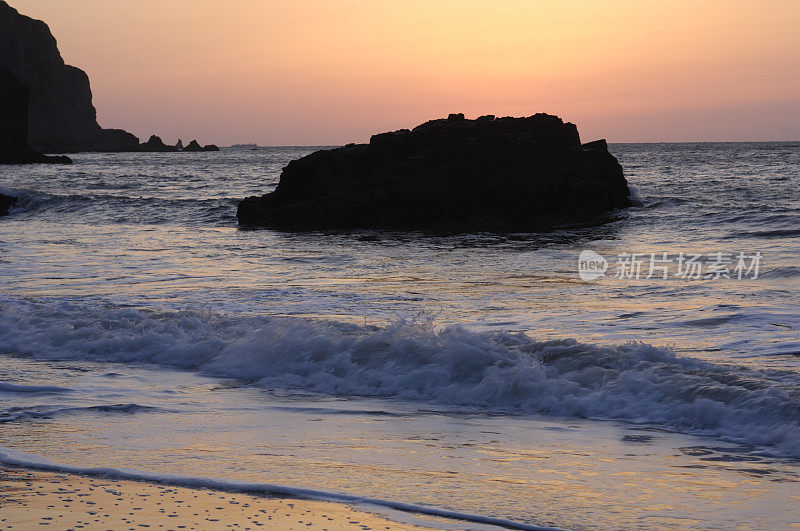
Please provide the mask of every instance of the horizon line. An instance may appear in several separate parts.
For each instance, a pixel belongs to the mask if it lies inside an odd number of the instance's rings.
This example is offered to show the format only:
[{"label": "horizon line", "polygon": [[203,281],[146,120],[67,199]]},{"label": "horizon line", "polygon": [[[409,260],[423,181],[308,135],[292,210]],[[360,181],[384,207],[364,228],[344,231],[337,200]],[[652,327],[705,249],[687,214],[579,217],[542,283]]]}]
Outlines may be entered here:
[{"label": "horizon line", "polygon": [[[609,144],[723,144],[737,144],[800,143],[800,139],[794,140],[691,140],[669,141],[613,141],[606,139],[596,139],[599,140],[605,140]],[[361,144],[358,142],[350,142],[339,144],[260,144],[256,142],[237,142],[232,144],[218,146],[222,149],[229,148],[236,146],[247,146],[252,144],[259,148],[331,148],[341,147],[352,144]]]}]

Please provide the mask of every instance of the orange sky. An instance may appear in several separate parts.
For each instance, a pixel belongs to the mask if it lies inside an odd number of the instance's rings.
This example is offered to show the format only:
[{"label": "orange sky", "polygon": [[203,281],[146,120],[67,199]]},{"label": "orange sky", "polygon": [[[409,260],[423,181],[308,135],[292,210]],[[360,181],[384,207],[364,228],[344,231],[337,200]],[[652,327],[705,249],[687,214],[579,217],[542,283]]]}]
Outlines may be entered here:
[{"label": "orange sky", "polygon": [[21,13],[47,21],[67,62],[88,71],[100,120],[102,126],[124,128],[144,138],[155,132],[169,142],[197,138],[202,143],[258,142],[263,145],[325,145],[367,140],[371,133],[407,127],[454,112],[521,116],[546,111],[577,124],[585,141],[605,137],[612,141],[800,140],[800,0],[737,1],[681,0],[567,0],[562,1],[452,0],[8,0]]}]

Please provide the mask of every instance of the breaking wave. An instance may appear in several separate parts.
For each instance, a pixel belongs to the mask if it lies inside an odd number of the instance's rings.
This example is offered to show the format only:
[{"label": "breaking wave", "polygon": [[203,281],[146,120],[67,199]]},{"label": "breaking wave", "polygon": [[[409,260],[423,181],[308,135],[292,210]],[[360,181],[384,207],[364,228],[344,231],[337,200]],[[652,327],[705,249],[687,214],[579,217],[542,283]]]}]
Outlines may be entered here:
[{"label": "breaking wave", "polygon": [[458,327],[436,328],[431,322],[398,322],[382,328],[312,320],[193,312],[163,313],[125,308],[4,301],[0,316],[0,352],[37,358],[146,363],[196,371],[271,389],[292,389],[338,396],[386,397],[474,408],[481,411],[520,414],[540,413],[563,416],[628,421],[683,432],[710,436],[766,449],[771,453],[800,457],[800,382],[796,373],[745,368],[680,356],[670,350],[637,343],[609,346],[586,344],[569,339],[540,342],[520,333],[477,333]]}]

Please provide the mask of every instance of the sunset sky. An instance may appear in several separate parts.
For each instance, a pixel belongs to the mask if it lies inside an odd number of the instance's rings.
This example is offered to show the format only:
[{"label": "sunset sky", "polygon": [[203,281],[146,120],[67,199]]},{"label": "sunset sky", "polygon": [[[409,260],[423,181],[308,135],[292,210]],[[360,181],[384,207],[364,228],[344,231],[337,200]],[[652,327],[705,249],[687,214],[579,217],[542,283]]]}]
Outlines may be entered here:
[{"label": "sunset sky", "polygon": [[169,142],[197,138],[203,143],[257,142],[263,145],[333,145],[367,140],[371,133],[407,127],[453,112],[522,116],[547,111],[577,124],[584,141],[605,137],[612,141],[800,140],[800,0],[735,1],[675,0],[536,1],[410,0],[274,1],[264,0],[8,0],[21,13],[47,21],[66,61],[89,73],[99,120],[104,127],[125,128],[145,139],[154,132]]}]

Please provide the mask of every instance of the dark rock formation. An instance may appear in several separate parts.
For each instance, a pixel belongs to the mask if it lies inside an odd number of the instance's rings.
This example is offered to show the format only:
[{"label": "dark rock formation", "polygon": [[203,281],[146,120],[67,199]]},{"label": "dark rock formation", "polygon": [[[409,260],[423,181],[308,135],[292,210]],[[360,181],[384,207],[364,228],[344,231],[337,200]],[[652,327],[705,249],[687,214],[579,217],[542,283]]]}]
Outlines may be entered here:
[{"label": "dark rock formation", "polygon": [[48,157],[27,146],[28,128],[29,88],[16,74],[6,67],[0,66],[0,164],[47,163],[72,163],[68,157]]},{"label": "dark rock formation", "polygon": [[[117,152],[131,152],[140,151],[139,139],[130,133],[117,129],[103,129],[97,122],[89,80],[85,72],[73,66],[66,65],[58,50],[56,40],[45,23],[20,14],[4,0],[0,0],[0,66],[5,66],[22,78],[29,89],[30,106],[28,144],[39,151],[51,153],[90,151]],[[11,105],[5,100],[0,100],[0,106]],[[171,147],[170,151],[180,150]]]},{"label": "dark rock formation", "polygon": [[0,146],[8,150],[24,148],[27,144],[28,123],[29,89],[9,68],[0,67],[0,96],[2,100],[0,107]]},{"label": "dark rock formation", "polygon": [[138,137],[126,131],[119,129],[102,129],[91,145],[87,147],[87,151],[110,152],[134,152],[139,150],[140,144]]},{"label": "dark rock formation", "polygon": [[603,221],[613,209],[629,206],[629,190],[620,165],[608,151],[604,140],[581,145],[576,126],[546,113],[520,118],[486,116],[467,121],[461,113],[445,119],[429,121],[410,131],[406,129],[373,136],[369,143],[319,151],[287,164],[276,190],[263,196],[245,198],[237,208],[240,225],[263,226],[284,230],[311,230],[367,228],[456,232],[522,232],[550,230],[559,226],[585,225]]},{"label": "dark rock formation", "polygon": [[0,194],[0,216],[5,216],[9,214],[9,209],[13,206],[18,202],[16,197]]},{"label": "dark rock formation", "polygon": [[163,142],[161,138],[153,134],[148,141],[144,143],[139,147],[139,151],[148,152],[175,152],[177,151],[176,147],[167,145]]},{"label": "dark rock formation", "polygon": [[161,138],[153,134],[148,141],[140,145],[137,143],[136,148],[130,151],[151,152],[192,152],[215,151],[219,151],[218,147],[212,145],[203,147],[195,140],[192,141],[184,148],[181,140],[174,146],[165,144]]},{"label": "dark rock formation", "polygon": [[22,149],[10,152],[0,149],[0,164],[31,164],[35,163],[48,164],[72,164],[72,160],[68,156],[62,155],[45,155],[27,146]]},{"label": "dark rock formation", "polygon": [[130,151],[151,152],[192,152],[215,151],[219,151],[218,147],[212,145],[203,147],[195,140],[192,141],[184,148],[181,140],[174,146],[165,144],[161,138],[153,134],[148,141],[140,145],[137,143],[136,148]]},{"label": "dark rock formation", "polygon": [[183,150],[185,152],[199,152],[203,151],[203,149],[196,140],[192,140]]},{"label": "dark rock formation", "polygon": [[112,139],[104,137],[103,129],[97,124],[88,77],[82,70],[65,64],[58,50],[56,41],[45,23],[20,14],[3,0],[0,0],[0,65],[8,67],[22,78],[30,88],[29,134],[28,141],[33,148],[47,152],[70,152],[92,149],[97,141],[108,145]]},{"label": "dark rock formation", "polygon": [[211,145],[201,146],[196,140],[192,140],[183,150],[185,152],[192,152],[215,151],[219,151],[219,148],[215,145]]}]

